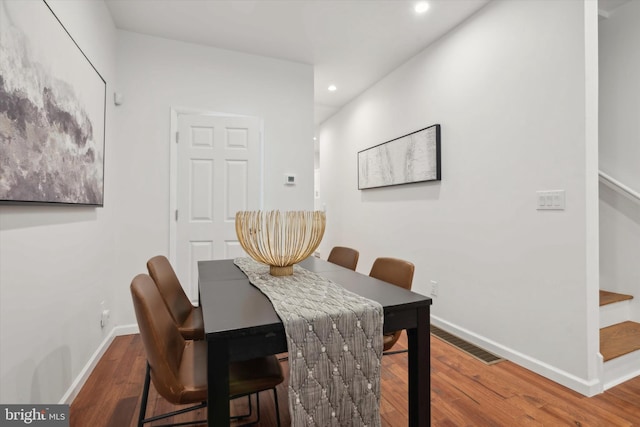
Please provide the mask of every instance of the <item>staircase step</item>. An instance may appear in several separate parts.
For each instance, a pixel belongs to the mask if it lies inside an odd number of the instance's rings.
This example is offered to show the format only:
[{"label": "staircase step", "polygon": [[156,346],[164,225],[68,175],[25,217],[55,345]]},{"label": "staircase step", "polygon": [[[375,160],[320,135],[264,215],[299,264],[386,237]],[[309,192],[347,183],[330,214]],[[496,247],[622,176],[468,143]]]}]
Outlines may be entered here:
[{"label": "staircase step", "polygon": [[640,349],[640,323],[629,321],[624,322],[600,329],[600,351],[605,362]]},{"label": "staircase step", "polygon": [[602,290],[599,290],[599,298],[600,302],[599,305],[602,306],[614,303],[633,299],[632,295],[621,294]]},{"label": "staircase step", "polygon": [[632,319],[631,310],[631,300],[626,300],[620,302],[599,307],[599,326],[601,329],[609,326],[627,321]]}]

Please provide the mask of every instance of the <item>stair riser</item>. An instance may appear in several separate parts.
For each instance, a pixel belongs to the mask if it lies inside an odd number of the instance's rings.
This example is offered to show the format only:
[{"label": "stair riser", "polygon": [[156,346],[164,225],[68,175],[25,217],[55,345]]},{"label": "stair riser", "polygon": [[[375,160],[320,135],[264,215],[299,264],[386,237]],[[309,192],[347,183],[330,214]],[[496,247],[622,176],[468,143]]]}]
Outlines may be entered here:
[{"label": "stair riser", "polygon": [[631,301],[629,300],[606,305],[600,307],[600,328],[604,328],[612,325],[626,321],[631,319]]},{"label": "stair riser", "polygon": [[611,388],[636,376],[640,375],[640,350],[639,350],[611,360],[604,363],[603,378],[603,384],[604,390]]}]

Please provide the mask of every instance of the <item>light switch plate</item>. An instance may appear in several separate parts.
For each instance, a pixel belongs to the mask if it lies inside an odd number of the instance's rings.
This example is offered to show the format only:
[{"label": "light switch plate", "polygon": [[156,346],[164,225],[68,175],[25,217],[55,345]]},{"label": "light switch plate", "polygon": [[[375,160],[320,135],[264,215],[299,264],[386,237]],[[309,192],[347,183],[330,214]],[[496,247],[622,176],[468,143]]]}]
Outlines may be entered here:
[{"label": "light switch plate", "polygon": [[565,190],[549,190],[545,191],[536,191],[537,201],[537,210],[565,210]]}]

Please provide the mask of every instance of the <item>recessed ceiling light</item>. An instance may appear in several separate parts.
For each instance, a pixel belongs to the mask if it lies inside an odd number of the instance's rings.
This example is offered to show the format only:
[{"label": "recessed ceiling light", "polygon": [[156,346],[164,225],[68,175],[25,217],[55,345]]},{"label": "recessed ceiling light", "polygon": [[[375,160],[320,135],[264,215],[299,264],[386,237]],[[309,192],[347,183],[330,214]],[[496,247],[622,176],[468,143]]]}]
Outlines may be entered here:
[{"label": "recessed ceiling light", "polygon": [[332,86],[331,84],[328,88],[329,91],[333,91],[332,92],[337,90],[337,87],[336,86],[332,84]]},{"label": "recessed ceiling light", "polygon": [[426,12],[429,8],[429,4],[426,2],[419,2],[415,5],[414,9],[416,13],[422,13]]}]

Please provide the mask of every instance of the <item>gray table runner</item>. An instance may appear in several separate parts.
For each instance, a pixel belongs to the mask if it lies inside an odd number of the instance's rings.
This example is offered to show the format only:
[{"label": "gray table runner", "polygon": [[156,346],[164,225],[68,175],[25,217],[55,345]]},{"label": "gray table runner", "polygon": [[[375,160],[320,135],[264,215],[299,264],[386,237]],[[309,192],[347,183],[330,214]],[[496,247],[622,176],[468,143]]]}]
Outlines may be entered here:
[{"label": "gray table runner", "polygon": [[292,276],[274,277],[269,274],[269,267],[250,258],[238,258],[233,261],[247,276],[250,282],[269,298],[284,325],[288,344],[290,372],[289,385],[289,404],[292,426],[333,426],[337,427],[358,426],[380,426],[380,376],[382,349],[383,310],[380,304],[355,294],[316,274],[296,265]]}]

